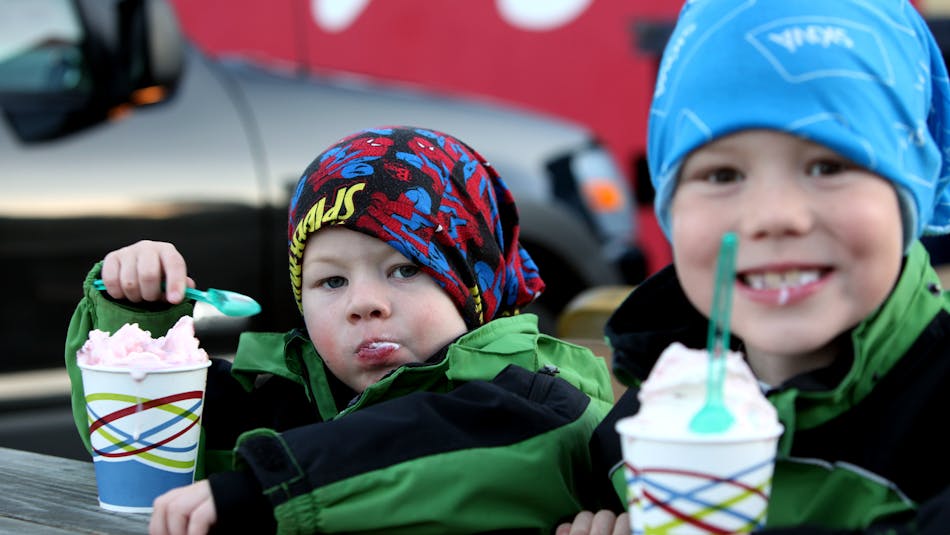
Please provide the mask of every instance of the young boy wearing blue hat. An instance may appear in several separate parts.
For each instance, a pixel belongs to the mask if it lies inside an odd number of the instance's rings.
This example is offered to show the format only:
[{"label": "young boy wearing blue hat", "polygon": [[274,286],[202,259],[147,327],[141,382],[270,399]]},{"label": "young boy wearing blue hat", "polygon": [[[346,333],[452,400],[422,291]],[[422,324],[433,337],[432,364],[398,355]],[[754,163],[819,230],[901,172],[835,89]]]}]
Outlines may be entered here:
[{"label": "young boy wearing blue hat", "polygon": [[[590,465],[589,438],[613,401],[606,365],[588,350],[539,334],[535,315],[518,313],[545,288],[533,262],[519,242],[517,213],[512,195],[494,169],[480,155],[455,137],[428,129],[397,127],[366,130],[349,136],[320,154],[303,173],[289,208],[288,239],[290,280],[307,329],[284,333],[243,333],[233,364],[215,358],[210,369],[202,425],[206,479],[168,492],[155,501],[150,533],[289,532],[463,533],[512,530],[546,532],[584,507]],[[171,244],[144,241],[112,252],[90,273],[69,330],[66,355],[72,381],[77,427],[89,446],[85,404],[74,355],[92,328],[109,331],[133,321],[158,334],[192,308],[181,300],[188,279],[185,261]],[[104,279],[111,299],[91,286],[95,277]],[[139,307],[140,301],[168,302],[170,308]]]},{"label": "young boy wearing blue hat", "polygon": [[648,129],[648,158],[656,196],[656,215],[672,246],[674,263],[637,287],[609,320],[605,332],[615,353],[615,375],[631,386],[592,440],[607,511],[578,515],[573,527],[562,525],[557,533],[630,533],[625,514],[612,526],[613,514],[625,510],[626,493],[615,421],[638,411],[637,386],[645,379],[662,350],[675,340],[695,348],[705,347],[718,247],[723,233],[735,232],[739,239],[731,325],[736,349],[744,354],[786,429],[780,440],[766,526],[787,533],[950,533],[950,457],[942,431],[950,399],[950,303],[918,237],[949,231],[950,89],[944,60],[924,20],[907,0],[692,0],[683,7],[660,64]]}]

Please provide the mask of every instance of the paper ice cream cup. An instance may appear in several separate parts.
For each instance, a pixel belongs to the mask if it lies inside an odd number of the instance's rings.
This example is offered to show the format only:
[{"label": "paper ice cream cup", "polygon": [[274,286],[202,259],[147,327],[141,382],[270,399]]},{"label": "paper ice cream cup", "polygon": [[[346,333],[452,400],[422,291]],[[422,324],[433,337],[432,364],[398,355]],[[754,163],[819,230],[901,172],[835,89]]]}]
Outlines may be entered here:
[{"label": "paper ice cream cup", "polygon": [[628,507],[632,535],[678,535],[746,533],[763,528],[766,521],[777,443],[784,427],[778,423],[756,433],[685,434],[679,437],[670,434],[659,435],[642,428],[632,416],[617,421],[616,429],[620,435],[628,495]]},{"label": "paper ice cream cup", "polygon": [[120,367],[91,366],[80,364],[89,424],[89,430],[100,506],[105,510],[150,513],[154,499],[168,490],[191,484],[194,480],[207,371],[209,361],[200,364],[174,368],[143,371]]}]

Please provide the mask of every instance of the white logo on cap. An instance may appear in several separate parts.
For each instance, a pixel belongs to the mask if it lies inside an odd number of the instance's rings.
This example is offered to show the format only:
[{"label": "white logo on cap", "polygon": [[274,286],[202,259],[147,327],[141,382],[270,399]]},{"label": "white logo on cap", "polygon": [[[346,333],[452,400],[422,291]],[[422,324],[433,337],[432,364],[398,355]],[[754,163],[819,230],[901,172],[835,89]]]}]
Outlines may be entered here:
[{"label": "white logo on cap", "polygon": [[829,26],[809,25],[805,26],[788,28],[782,31],[768,34],[769,41],[773,42],[787,49],[792,54],[803,46],[815,45],[827,48],[833,46],[842,46],[846,48],[853,48],[854,42],[848,35],[847,30],[841,27]]}]

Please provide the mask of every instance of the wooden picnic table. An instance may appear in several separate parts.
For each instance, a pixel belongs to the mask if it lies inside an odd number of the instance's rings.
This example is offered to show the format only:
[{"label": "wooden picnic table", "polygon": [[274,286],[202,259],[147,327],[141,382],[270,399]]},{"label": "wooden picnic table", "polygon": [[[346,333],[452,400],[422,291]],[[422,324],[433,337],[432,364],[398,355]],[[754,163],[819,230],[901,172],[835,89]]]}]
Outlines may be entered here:
[{"label": "wooden picnic table", "polygon": [[145,534],[148,530],[149,515],[112,512],[99,508],[93,463],[14,449],[0,447],[0,534],[62,535],[71,534]]}]

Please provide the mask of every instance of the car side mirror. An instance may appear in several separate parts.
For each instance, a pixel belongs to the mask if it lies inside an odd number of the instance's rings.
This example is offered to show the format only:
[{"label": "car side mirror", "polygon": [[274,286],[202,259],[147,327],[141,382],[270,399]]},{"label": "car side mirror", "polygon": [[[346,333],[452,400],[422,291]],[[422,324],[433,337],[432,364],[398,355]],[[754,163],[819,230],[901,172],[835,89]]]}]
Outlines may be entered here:
[{"label": "car side mirror", "polygon": [[144,0],[145,38],[145,51],[150,72],[148,77],[156,85],[172,88],[176,86],[183,69],[184,47],[184,41],[176,15],[167,0]]},{"label": "car side mirror", "polygon": [[98,76],[100,89],[106,92],[100,96],[109,100],[112,105],[133,101],[134,93],[141,89],[153,86],[162,86],[166,91],[173,90],[183,72],[184,40],[174,10],[167,0],[76,0],[87,38],[89,42],[87,60]]},{"label": "car side mirror", "polygon": [[[31,2],[0,4],[0,15],[20,31],[0,34],[0,111],[21,141],[28,143],[46,141],[70,135],[117,116],[117,112],[169,99],[183,74],[185,42],[173,9],[167,0],[46,0],[35,5]],[[45,24],[34,15],[37,11],[44,14]]]}]

